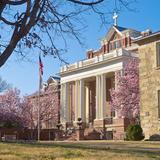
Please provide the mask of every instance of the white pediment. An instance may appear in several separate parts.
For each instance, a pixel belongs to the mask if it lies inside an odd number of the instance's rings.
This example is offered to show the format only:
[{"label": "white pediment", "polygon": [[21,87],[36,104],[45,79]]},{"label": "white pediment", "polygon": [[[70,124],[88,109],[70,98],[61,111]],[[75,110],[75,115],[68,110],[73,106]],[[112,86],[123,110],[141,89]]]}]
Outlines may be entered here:
[{"label": "white pediment", "polygon": [[48,85],[52,84],[56,84],[61,80],[59,79],[61,78],[57,77],[50,76],[48,80],[47,81]]},{"label": "white pediment", "polygon": [[113,36],[118,34],[120,36],[124,35],[114,26],[112,26],[106,35],[105,38],[107,41],[110,41]]},{"label": "white pediment", "polygon": [[101,44],[105,44],[106,42],[111,41],[115,39],[120,39],[117,37],[122,37],[123,35],[122,31],[123,32],[125,30],[127,30],[127,28],[125,28],[117,26],[112,26],[109,30],[104,38],[102,39]]}]

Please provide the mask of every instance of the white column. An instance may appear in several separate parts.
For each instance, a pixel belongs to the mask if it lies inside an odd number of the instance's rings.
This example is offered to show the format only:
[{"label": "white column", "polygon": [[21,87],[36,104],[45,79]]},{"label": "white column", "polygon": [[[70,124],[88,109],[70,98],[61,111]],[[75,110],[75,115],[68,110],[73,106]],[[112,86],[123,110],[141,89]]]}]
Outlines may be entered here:
[{"label": "white column", "polygon": [[64,84],[61,84],[61,91],[60,95],[61,93],[60,98],[60,107],[61,105],[60,110],[60,115],[61,123],[65,123],[64,114]]},{"label": "white column", "polygon": [[90,98],[89,94],[90,90],[89,92],[89,86],[85,86],[86,94],[85,99],[86,113],[86,123],[89,123],[89,108]]},{"label": "white column", "polygon": [[66,105],[65,107],[66,102],[65,101],[66,97],[64,96],[66,96],[65,91],[65,84],[61,84],[61,121],[62,123],[66,123],[66,117],[65,113],[66,107],[65,109]]},{"label": "white column", "polygon": [[78,117],[79,103],[79,81],[77,81],[79,80],[75,81],[75,121],[77,121]]},{"label": "white column", "polygon": [[86,116],[85,105],[85,93],[84,80],[77,80],[75,83],[75,120],[76,122],[78,118],[82,118],[83,122],[87,121],[86,120]]},{"label": "white column", "polygon": [[101,76],[101,99],[100,114],[100,119],[104,119],[106,110],[106,77],[103,73]]},{"label": "white column", "polygon": [[85,117],[86,114],[85,109],[85,91],[84,84],[84,80],[80,80],[80,84],[79,88],[80,86],[79,92],[80,90],[79,97],[80,95],[80,100],[79,105],[80,103],[79,108],[79,117],[83,119],[82,120],[84,123],[86,119],[85,120],[86,115]]},{"label": "white column", "polygon": [[69,83],[65,83],[65,106],[64,104],[65,108],[65,118],[66,122],[70,122],[70,113],[69,100]]},{"label": "white column", "polygon": [[69,84],[67,83],[63,83],[65,84],[61,84],[61,122],[63,123],[70,122],[70,113],[69,102],[68,104],[69,100]]},{"label": "white column", "polygon": [[105,107],[106,103],[106,80],[105,75],[101,74],[103,75],[97,75],[96,78],[96,119],[104,119],[106,106]]},{"label": "white column", "polygon": [[100,96],[100,77],[98,74],[96,77],[96,119],[99,119],[99,114],[100,100],[99,102]]},{"label": "white column", "polygon": [[[116,90],[118,87],[118,83],[116,73],[114,74],[115,76],[114,75],[115,80],[114,78],[115,86],[114,86]],[[115,112],[115,117],[113,118],[118,118],[118,114],[116,110]],[[121,74],[122,76],[122,72],[121,70]]]}]

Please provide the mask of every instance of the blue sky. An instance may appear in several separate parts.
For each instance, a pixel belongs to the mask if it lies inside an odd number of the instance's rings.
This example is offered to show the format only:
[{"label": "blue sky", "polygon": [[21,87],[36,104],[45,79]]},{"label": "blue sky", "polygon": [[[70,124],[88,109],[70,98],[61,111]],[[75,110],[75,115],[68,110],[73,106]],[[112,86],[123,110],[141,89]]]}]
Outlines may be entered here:
[{"label": "blue sky", "polygon": [[[38,56],[37,58],[37,62],[22,61],[18,60],[18,56],[16,54],[12,55],[4,66],[0,68],[0,76],[14,87],[20,89],[22,94],[30,94],[34,92],[38,89]],[[139,0],[134,7],[136,7],[137,12],[132,12],[124,10],[119,14],[118,23],[119,26],[131,28],[142,31],[148,28],[152,29],[154,31],[160,30],[160,14],[159,10],[160,2],[159,0]],[[112,24],[105,26],[107,27],[99,28],[100,21],[93,16],[90,16],[87,20],[88,28],[83,31],[83,37],[85,37],[84,41],[85,45],[84,47],[80,46],[77,42],[70,39],[67,40],[70,42],[69,49],[69,53],[66,54],[65,57],[66,60],[71,63],[86,58],[86,50],[91,48],[98,49],[100,45],[99,40],[104,37],[108,29]],[[44,71],[43,80],[46,81],[49,77],[58,73],[60,69],[61,64],[59,60],[49,56],[47,57],[41,57],[44,65]]]}]

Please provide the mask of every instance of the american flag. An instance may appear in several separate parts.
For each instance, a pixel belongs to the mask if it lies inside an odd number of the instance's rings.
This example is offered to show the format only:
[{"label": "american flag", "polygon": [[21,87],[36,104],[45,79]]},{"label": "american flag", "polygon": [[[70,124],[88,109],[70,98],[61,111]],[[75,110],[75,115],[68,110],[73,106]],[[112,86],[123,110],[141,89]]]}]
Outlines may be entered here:
[{"label": "american flag", "polygon": [[42,84],[43,79],[42,81],[43,69],[43,64],[41,60],[41,56],[39,54],[39,89],[42,89],[43,85]]},{"label": "american flag", "polygon": [[39,69],[41,77],[43,74],[43,63],[42,63],[40,55],[39,56]]}]

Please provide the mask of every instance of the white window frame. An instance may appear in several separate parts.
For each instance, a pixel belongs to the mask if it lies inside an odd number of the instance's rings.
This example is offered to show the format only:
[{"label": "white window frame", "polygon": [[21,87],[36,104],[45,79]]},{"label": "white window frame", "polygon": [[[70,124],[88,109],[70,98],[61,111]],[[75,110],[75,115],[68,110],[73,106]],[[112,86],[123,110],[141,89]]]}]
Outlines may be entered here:
[{"label": "white window frame", "polygon": [[156,67],[159,68],[160,68],[160,41],[156,43]]}]

